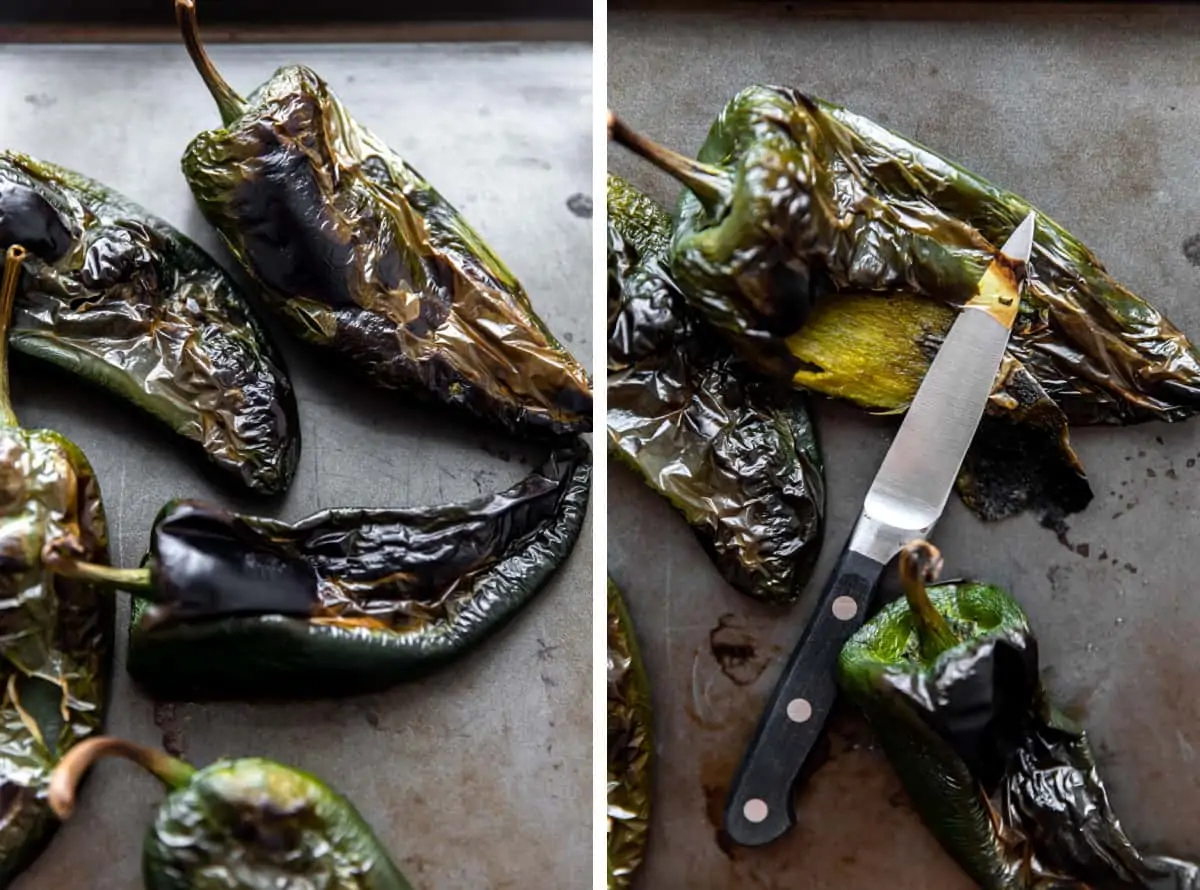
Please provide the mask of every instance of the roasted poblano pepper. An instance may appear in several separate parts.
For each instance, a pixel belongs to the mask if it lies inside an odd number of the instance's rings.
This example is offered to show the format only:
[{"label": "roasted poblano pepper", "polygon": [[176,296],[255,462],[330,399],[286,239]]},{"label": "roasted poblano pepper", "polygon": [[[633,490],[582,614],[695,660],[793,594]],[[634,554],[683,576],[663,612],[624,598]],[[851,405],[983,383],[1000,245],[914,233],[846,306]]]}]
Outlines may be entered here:
[{"label": "roasted poblano pepper", "polygon": [[607,593],[607,811],[608,815],[607,836],[608,890],[627,890],[645,855],[652,794],[651,767],[653,756],[652,724],[649,685],[639,651],[635,631],[619,590],[609,578]]},{"label": "roasted poblano pepper", "polygon": [[[695,309],[766,373],[874,409],[902,411],[912,399],[933,349],[953,319],[952,305],[962,301],[1010,230],[1033,209],[1029,203],[863,117],[786,87],[753,86],[736,95],[714,123],[696,161],[683,158],[644,140],[614,120],[613,136],[684,182],[671,251],[671,273]],[[1083,508],[1091,492],[1066,438],[1066,425],[1184,419],[1200,410],[1200,361],[1190,342],[1159,312],[1116,282],[1088,249],[1039,210],[1031,276],[996,391],[959,485],[975,511],[989,517],[1007,515],[1042,497],[1062,513]],[[893,297],[881,305],[863,295]]]},{"label": "roasted poblano pepper", "polygon": [[564,434],[590,432],[592,396],[587,373],[545,327],[520,284],[451,205],[376,136],[357,123],[320,78],[307,67],[283,67],[248,99],[241,99],[219,75],[200,46],[192,0],[177,0],[176,7],[188,50],[218,105],[224,127],[200,133],[187,148],[182,167],[200,208],[294,334],[347,360],[376,384],[462,408],[516,432]]},{"label": "roasted poblano pepper", "polygon": [[618,177],[608,178],[608,449],[681,512],[724,577],[741,592],[769,602],[784,603],[798,599],[821,547],[824,506],[823,467],[814,428],[801,393],[759,377],[696,319],[665,271],[665,253],[670,234],[670,219],[660,207]]},{"label": "roasted poblano pepper", "polygon": [[275,494],[288,489],[298,461],[300,442],[295,395],[282,361],[231,278],[205,252],[170,225],[105,186],[66,169],[11,152],[0,152],[0,249],[19,243],[30,253],[17,299],[11,341],[15,349],[96,384],[144,411],[194,445],[224,475],[261,494]]},{"label": "roasted poblano pepper", "polygon": [[583,524],[589,494],[590,462],[587,446],[580,439],[555,451],[543,466],[506,491],[457,505],[406,509],[341,509],[325,511],[294,524],[240,515],[190,500],[166,504],[153,525],[149,555],[142,569],[127,571],[122,587],[135,595],[127,665],[130,674],[152,695],[173,700],[341,695],[376,690],[423,674],[475,647],[513,617],[543,586],[571,552]]},{"label": "roasted poblano pepper", "polygon": [[74,808],[76,788],[91,765],[104,756],[128,758],[159,779],[170,790],[147,831],[143,846],[142,873],[145,890],[273,890],[292,887],[318,890],[413,890],[353,804],[314,776],[260,757],[218,761],[200,770],[165,754],[114,738],[94,738],[76,747],[56,767],[50,783],[49,800],[60,820],[69,818]]},{"label": "roasted poblano pepper", "polygon": [[907,596],[889,604],[857,632],[841,652],[838,680],[843,691],[866,715],[921,818],[970,877],[984,890],[1046,890],[1050,888],[1138,888],[1142,890],[1195,890],[1200,887],[1200,869],[1189,862],[1140,854],[1125,834],[1113,812],[1084,731],[1054,708],[1039,680],[1037,644],[1022,608],[1006,591],[978,582],[957,582],[926,588],[940,567],[940,555],[926,542],[915,542],[901,554],[901,576]]},{"label": "roasted poblano pepper", "polygon": [[56,432],[20,428],[9,398],[7,366],[7,333],[25,250],[14,245],[8,249],[0,292],[0,689],[0,798],[4,811],[0,823],[0,886],[5,886],[40,853],[55,825],[46,797],[51,768],[73,746],[99,731],[106,707],[113,642],[113,612],[110,599],[72,571],[64,571],[63,563],[88,562],[101,574],[108,571],[107,529],[96,476],[80,449]]}]

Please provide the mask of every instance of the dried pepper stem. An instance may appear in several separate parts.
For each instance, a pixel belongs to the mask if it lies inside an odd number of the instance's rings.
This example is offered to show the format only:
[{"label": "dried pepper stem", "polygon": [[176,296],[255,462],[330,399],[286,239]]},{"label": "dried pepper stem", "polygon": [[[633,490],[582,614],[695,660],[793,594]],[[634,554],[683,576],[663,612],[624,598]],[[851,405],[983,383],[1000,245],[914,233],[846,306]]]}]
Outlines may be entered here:
[{"label": "dried pepper stem", "polygon": [[8,248],[5,258],[2,281],[0,281],[0,422],[14,427],[19,423],[12,407],[9,386],[8,363],[8,335],[17,285],[20,277],[21,266],[27,255],[25,248],[19,245],[13,245]]},{"label": "dried pepper stem", "polygon": [[938,549],[928,542],[922,540],[909,543],[901,552],[899,567],[901,580],[909,606],[916,618],[922,659],[932,660],[945,651],[959,644],[961,640],[930,600],[925,586],[936,580],[944,563]]},{"label": "dried pepper stem", "polygon": [[66,557],[50,558],[48,562],[55,574],[63,577],[87,582],[109,590],[117,589],[137,594],[150,595],[154,592],[150,567],[130,568],[119,568],[78,561]]},{"label": "dried pepper stem", "polygon": [[48,802],[60,820],[66,820],[73,812],[77,788],[83,777],[97,760],[111,756],[122,757],[135,763],[158,778],[165,785],[173,789],[182,787],[190,781],[195,772],[195,768],[160,751],[139,746],[125,740],[109,737],[98,737],[83,742],[75,746],[61,759],[51,775],[48,790]]},{"label": "dried pepper stem", "polygon": [[728,175],[720,169],[686,157],[663,147],[633,131],[610,110],[607,115],[607,128],[610,139],[653,164],[679,181],[694,193],[706,210],[715,215],[728,204],[731,196],[732,184]]},{"label": "dried pepper stem", "polygon": [[196,68],[217,104],[224,124],[230,124],[244,113],[246,106],[245,100],[225,81],[208,56],[200,40],[194,0],[176,0],[175,7],[177,20],[188,52]]}]

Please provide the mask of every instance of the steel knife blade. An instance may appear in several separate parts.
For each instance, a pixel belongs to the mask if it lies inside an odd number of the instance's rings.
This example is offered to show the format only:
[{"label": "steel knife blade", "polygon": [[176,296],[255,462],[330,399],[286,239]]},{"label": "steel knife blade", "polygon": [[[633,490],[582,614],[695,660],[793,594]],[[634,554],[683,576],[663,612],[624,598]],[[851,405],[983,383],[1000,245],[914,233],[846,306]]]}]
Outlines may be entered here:
[{"label": "steel knife blade", "polygon": [[836,698],[835,666],[842,647],[866,619],[882,570],[907,542],[926,536],[941,516],[966,453],[982,417],[1016,318],[1037,222],[1032,212],[1016,229],[987,268],[972,298],[963,305],[929,368],[865,498],[859,518],[766,707],[732,783],[724,815],[725,829],[733,843],[755,847],[778,839],[795,825],[793,794],[799,776]]}]

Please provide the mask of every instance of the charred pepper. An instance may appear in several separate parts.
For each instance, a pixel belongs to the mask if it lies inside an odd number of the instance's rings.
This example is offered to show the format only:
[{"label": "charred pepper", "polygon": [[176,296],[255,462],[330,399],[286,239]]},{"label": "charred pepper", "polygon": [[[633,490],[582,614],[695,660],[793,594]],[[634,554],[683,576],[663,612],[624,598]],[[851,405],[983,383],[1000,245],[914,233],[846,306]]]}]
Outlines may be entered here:
[{"label": "charred pepper", "polygon": [[[904,411],[958,303],[1010,229],[1034,207],[918,144],[842,108],[783,87],[752,86],[731,100],[712,127],[696,161],[655,146],[614,120],[613,137],[677,177],[687,186],[679,204],[671,256],[671,272],[693,306],[765,373],[875,409]],[[974,447],[959,488],[975,511],[989,518],[1012,513],[1039,499],[1038,487],[1064,476],[1049,507],[1065,512],[1082,509],[1092,495],[1066,437],[1066,425],[1183,419],[1200,410],[1200,359],[1184,335],[1151,306],[1116,282],[1088,249],[1039,210],[1031,278],[1009,348],[1010,360]],[[842,344],[839,334],[866,328],[870,333],[855,340],[866,352]],[[905,297],[879,306],[863,295]],[[990,487],[980,491],[978,482],[990,473]],[[820,336],[808,332],[814,321],[824,328]],[[1014,452],[1027,459],[1024,467],[1013,464]]]},{"label": "charred pepper", "polygon": [[785,603],[797,600],[812,570],[821,545],[824,508],[823,467],[814,428],[801,393],[759,377],[696,319],[664,268],[671,223],[663,209],[620,178],[608,177],[608,449],[683,515],[723,576],[739,591],[768,602]]},{"label": "charred pepper", "polygon": [[49,798],[55,813],[64,821],[73,813],[77,784],[96,760],[109,756],[126,757],[159,779],[170,790],[145,835],[142,863],[143,886],[148,890],[263,890],[270,888],[320,888],[324,890],[413,890],[353,804],[313,775],[263,758],[222,759],[201,770],[167,755],[117,738],[94,738],[78,746],[60,762],[51,779]]},{"label": "charred pepper", "polygon": [[322,79],[305,66],[284,67],[246,100],[237,95],[213,67],[199,41],[193,0],[176,0],[176,10],[189,52],[218,106],[224,127],[203,132],[187,147],[182,169],[201,209],[293,334],[342,358],[376,384],[461,408],[515,432],[565,434],[590,432],[592,396],[587,373],[541,322],[522,286],[452,206],[410,166],[352,118]]},{"label": "charred pepper", "polygon": [[838,680],[845,694],[865,713],[922,820],[969,876],[984,890],[1034,890],[1038,888],[1124,888],[1190,890],[1200,887],[1200,869],[1190,862],[1141,854],[1127,837],[1112,810],[1085,732],[1054,708],[1039,680],[1037,642],[1021,607],[1005,590],[972,581],[927,587],[940,570],[940,554],[926,542],[914,542],[902,551],[900,567],[906,596],[887,605],[850,640],[841,653]]},{"label": "charred pepper", "polygon": [[127,670],[151,695],[172,700],[340,695],[376,690],[426,673],[481,643],[511,619],[543,586],[571,552],[583,524],[589,494],[590,464],[587,446],[578,440],[555,451],[544,465],[506,491],[461,504],[413,509],[342,509],[323,511],[295,524],[237,514],[195,501],[169,502],[155,519],[146,563],[123,578],[123,588],[135,594]]},{"label": "charred pepper", "polygon": [[289,488],[298,461],[300,444],[295,396],[283,362],[232,279],[192,241],[127,198],[77,173],[12,152],[0,152],[0,249],[19,242],[29,253],[10,338],[15,349],[98,385],[148,414],[193,445],[223,475],[260,494],[277,494]]},{"label": "charred pepper", "polygon": [[645,856],[652,793],[651,768],[653,757],[652,721],[649,686],[632,622],[619,590],[610,578],[607,587],[607,814],[607,846],[608,890],[626,890]]},{"label": "charred pepper", "polygon": [[39,854],[56,827],[46,799],[50,771],[58,760],[80,742],[99,731],[106,708],[113,642],[113,612],[110,599],[77,573],[63,569],[62,562],[88,561],[100,575],[108,572],[107,527],[95,473],[79,448],[55,431],[21,429],[8,395],[7,350],[9,321],[26,251],[16,244],[8,249],[0,291],[0,684],[3,696],[0,708],[0,886],[5,886]]}]

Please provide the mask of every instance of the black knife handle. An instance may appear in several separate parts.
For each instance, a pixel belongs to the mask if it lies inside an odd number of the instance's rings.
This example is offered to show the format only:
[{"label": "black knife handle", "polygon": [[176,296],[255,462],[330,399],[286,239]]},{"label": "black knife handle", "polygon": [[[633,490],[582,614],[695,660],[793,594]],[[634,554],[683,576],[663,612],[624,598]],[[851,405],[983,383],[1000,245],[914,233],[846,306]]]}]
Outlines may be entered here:
[{"label": "black knife handle", "polygon": [[724,816],[725,830],[735,843],[745,846],[760,846],[781,837],[796,824],[792,793],[804,764],[820,734],[837,696],[835,669],[841,649],[853,633],[862,626],[885,565],[852,550],[847,544],[815,608],[814,613],[784,669],[733,781]]}]

